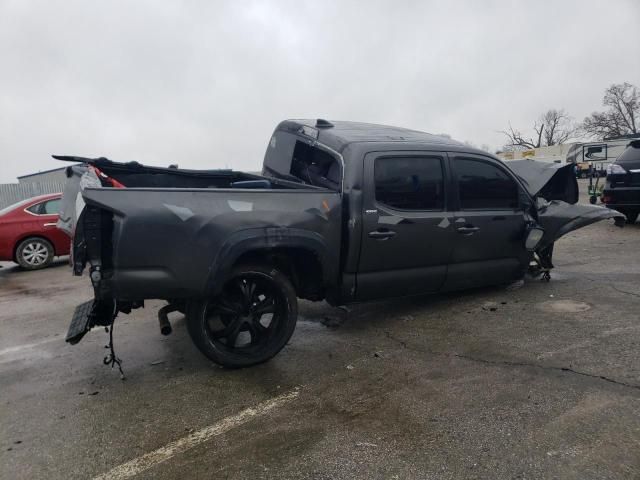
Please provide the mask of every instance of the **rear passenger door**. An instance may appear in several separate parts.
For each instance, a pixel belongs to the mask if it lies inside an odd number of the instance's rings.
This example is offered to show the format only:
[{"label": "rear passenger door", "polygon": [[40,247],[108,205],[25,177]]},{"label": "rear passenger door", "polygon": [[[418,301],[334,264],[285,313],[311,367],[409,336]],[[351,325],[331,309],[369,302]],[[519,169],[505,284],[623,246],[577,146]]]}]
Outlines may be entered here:
[{"label": "rear passenger door", "polygon": [[69,253],[70,243],[70,238],[65,232],[57,228],[57,224],[61,202],[61,198],[56,198],[33,205],[26,210],[33,216],[32,221],[32,228],[34,232],[45,234],[47,239],[53,243],[54,249],[57,255],[63,255]]},{"label": "rear passenger door", "polygon": [[446,270],[453,242],[452,213],[446,210],[448,192],[446,179],[448,169],[445,152],[372,152],[364,157],[364,174],[361,248],[357,278],[357,299],[362,300],[434,292],[440,289],[446,277]]},{"label": "rear passenger door", "polygon": [[498,161],[485,157],[468,154],[450,154],[450,162],[453,175],[454,201],[454,244],[444,290],[453,290],[508,282],[514,280],[519,276],[529,260],[529,255],[524,247],[525,223],[524,208],[521,204],[520,185],[509,171]]}]

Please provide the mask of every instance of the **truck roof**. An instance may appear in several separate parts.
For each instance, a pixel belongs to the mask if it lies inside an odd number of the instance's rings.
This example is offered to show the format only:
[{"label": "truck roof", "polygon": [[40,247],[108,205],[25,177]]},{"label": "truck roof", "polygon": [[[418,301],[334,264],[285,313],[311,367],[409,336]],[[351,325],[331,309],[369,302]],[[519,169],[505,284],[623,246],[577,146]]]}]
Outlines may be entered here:
[{"label": "truck roof", "polygon": [[318,132],[317,140],[328,147],[340,152],[348,145],[352,143],[375,142],[391,143],[396,142],[408,143],[407,142],[424,144],[440,148],[444,146],[453,146],[458,149],[462,147],[470,151],[475,149],[467,146],[460,142],[441,136],[404,128],[384,125],[346,121],[328,121],[320,119],[292,119],[283,121],[278,125],[278,130],[297,132],[303,127],[310,128]]}]

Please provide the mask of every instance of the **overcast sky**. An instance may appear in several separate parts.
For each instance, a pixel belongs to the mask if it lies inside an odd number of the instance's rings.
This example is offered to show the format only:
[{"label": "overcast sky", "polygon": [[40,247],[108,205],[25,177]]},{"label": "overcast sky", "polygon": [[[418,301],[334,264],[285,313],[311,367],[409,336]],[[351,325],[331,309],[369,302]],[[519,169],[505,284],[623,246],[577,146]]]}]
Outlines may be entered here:
[{"label": "overcast sky", "polygon": [[149,1],[0,0],[0,182],[16,182],[16,176],[61,166],[50,153],[99,156],[165,166],[172,163],[191,168],[258,169],[273,126],[284,118],[324,118],[392,124],[435,133],[447,133],[459,140],[499,147],[506,141],[499,131],[510,123],[523,129],[547,108],[564,108],[578,120],[600,107],[604,89],[612,83],[628,81],[640,86],[640,1],[441,1],[306,1],[277,2]]}]

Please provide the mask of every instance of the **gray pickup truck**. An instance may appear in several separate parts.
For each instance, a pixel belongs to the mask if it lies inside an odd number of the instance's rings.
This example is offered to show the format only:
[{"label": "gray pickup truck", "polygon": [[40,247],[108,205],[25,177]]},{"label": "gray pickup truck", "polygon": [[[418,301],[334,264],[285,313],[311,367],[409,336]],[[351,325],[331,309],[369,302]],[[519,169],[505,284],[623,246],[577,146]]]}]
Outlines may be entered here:
[{"label": "gray pickup truck", "polygon": [[163,299],[169,303],[158,313],[164,332],[171,331],[166,314],[174,310],[184,313],[190,335],[201,352],[215,362],[230,367],[242,367],[266,361],[280,351],[291,337],[297,320],[297,299],[324,300],[336,305],[393,297],[450,291],[506,283],[522,278],[528,269],[549,276],[553,243],[566,232],[605,218],[625,219],[618,212],[598,206],[577,205],[578,189],[571,165],[543,164],[527,160],[505,164],[492,155],[442,137],[408,129],[351,122],[318,120],[285,120],[278,125],[268,144],[261,175],[225,170],[198,171],[112,162],[104,158],[54,157],[81,163],[67,168],[68,179],[59,226],[72,234],[72,262],[74,274],[81,275],[88,263],[95,298],[77,307],[66,340],[75,344],[95,325],[111,326],[119,313],[143,306],[145,299]]}]

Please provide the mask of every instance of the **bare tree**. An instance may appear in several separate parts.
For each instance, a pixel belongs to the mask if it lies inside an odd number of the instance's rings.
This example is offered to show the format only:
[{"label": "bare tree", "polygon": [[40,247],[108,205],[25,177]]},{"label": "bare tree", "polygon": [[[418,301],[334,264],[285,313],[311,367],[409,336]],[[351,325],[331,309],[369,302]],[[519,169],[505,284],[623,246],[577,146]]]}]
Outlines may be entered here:
[{"label": "bare tree", "polygon": [[509,125],[509,131],[502,131],[509,139],[510,144],[528,148],[537,148],[543,146],[550,146],[564,143],[573,137],[577,130],[570,116],[562,109],[550,109],[539,117],[533,125],[534,136],[525,136],[518,130]]},{"label": "bare tree", "polygon": [[608,108],[603,112],[595,112],[585,118],[582,127],[585,133],[594,137],[601,139],[639,133],[640,125],[640,93],[637,87],[626,82],[621,84],[613,84],[606,90],[603,100],[603,105]]},{"label": "bare tree", "polygon": [[531,147],[528,147],[511,143],[509,143],[502,146],[502,147],[498,149],[497,153],[510,152],[519,152],[527,150],[527,149]]},{"label": "bare tree", "polygon": [[560,110],[550,109],[541,117],[541,121],[544,126],[543,129],[543,133],[545,145],[550,146],[564,143],[571,138],[576,133],[576,128],[571,119],[564,110]]},{"label": "bare tree", "polygon": [[528,148],[535,148],[541,146],[542,133],[542,129],[537,122],[534,125],[534,129],[536,136],[527,138],[518,130],[514,129],[509,123],[509,131],[502,131],[509,139],[509,144],[511,145],[520,146]]}]

